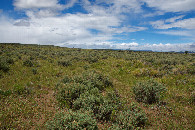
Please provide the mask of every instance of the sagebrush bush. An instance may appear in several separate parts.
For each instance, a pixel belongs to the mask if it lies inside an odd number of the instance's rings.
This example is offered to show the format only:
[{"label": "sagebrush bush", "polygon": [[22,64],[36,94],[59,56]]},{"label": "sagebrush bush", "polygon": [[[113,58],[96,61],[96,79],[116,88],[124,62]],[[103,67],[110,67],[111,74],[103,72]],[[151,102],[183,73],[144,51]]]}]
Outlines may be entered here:
[{"label": "sagebrush bush", "polygon": [[80,95],[81,94],[88,89],[85,85],[78,83],[67,83],[65,84],[58,84],[56,87],[56,97],[58,101],[62,107],[64,106],[68,107],[72,107],[72,105],[73,101],[77,99]]},{"label": "sagebrush bush", "polygon": [[61,66],[67,67],[72,65],[72,62],[69,60],[60,60],[59,62],[58,60],[58,65],[63,65]]},{"label": "sagebrush bush", "polygon": [[128,110],[118,111],[120,112],[116,113],[116,117],[114,121],[120,126],[124,129],[134,129],[136,127],[144,127],[147,121],[147,118],[145,114],[136,104],[132,103],[130,107],[131,108],[126,109]]},{"label": "sagebrush bush", "polygon": [[0,56],[0,70],[2,70],[4,72],[8,72],[10,70],[10,66],[8,65],[13,64],[14,64],[14,60],[12,58],[8,57]]},{"label": "sagebrush bush", "polygon": [[33,61],[29,59],[27,61],[26,59],[23,63],[24,66],[31,67],[33,66]]},{"label": "sagebrush bush", "polygon": [[161,83],[158,83],[158,82],[151,79],[151,80],[140,82],[139,82],[133,87],[133,91],[135,95],[135,99],[139,102],[142,102],[150,104],[157,102],[158,102],[162,93],[165,92],[166,89],[165,88]]},{"label": "sagebrush bush", "polygon": [[83,129],[92,130],[97,130],[98,128],[96,120],[92,117],[94,115],[89,111],[81,111],[83,110],[77,111],[68,110],[65,112],[63,112],[56,114],[53,120],[47,122],[46,124],[46,128],[50,130],[58,129],[61,130],[65,129],[68,130],[79,130]]},{"label": "sagebrush bush", "polygon": [[113,86],[112,81],[109,81],[111,80],[107,77],[101,74],[94,71],[88,71],[79,76],[75,76],[74,79],[74,81],[85,85],[95,87],[93,88],[97,87],[100,90],[104,90],[105,88],[109,86]]},{"label": "sagebrush bush", "polygon": [[4,91],[0,89],[0,99],[3,97],[9,96],[13,93],[12,92],[10,89],[8,90],[6,90]]},{"label": "sagebrush bush", "polygon": [[1,63],[0,61],[0,70],[2,70],[4,72],[8,72],[10,69],[9,63],[8,65],[7,63],[2,61]]},{"label": "sagebrush bush", "polygon": [[32,93],[32,88],[27,86],[15,85],[13,90],[16,94],[21,95],[28,95]]},{"label": "sagebrush bush", "polygon": [[97,119],[102,120],[110,120],[112,112],[115,110],[119,110],[121,107],[121,103],[119,98],[117,98],[117,95],[113,95],[116,93],[110,93],[106,96],[104,96],[100,93],[99,92],[98,88],[94,88],[94,89],[87,91],[80,96],[73,104],[73,109],[80,110],[78,109],[92,110]]}]

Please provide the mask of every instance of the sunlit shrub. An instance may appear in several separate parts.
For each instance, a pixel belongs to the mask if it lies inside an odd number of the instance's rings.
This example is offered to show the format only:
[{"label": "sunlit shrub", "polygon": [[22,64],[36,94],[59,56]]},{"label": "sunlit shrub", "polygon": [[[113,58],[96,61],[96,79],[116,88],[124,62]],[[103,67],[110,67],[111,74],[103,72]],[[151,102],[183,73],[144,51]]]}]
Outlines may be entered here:
[{"label": "sunlit shrub", "polygon": [[148,81],[139,82],[133,87],[133,91],[135,95],[135,99],[139,102],[142,102],[150,104],[153,103],[158,102],[162,93],[165,91],[165,87],[161,84],[156,81],[152,80],[150,80]]},{"label": "sunlit shrub", "polygon": [[92,130],[97,130],[98,128],[96,120],[91,116],[93,116],[90,111],[82,111],[82,110],[74,112],[75,111],[69,110],[65,112],[63,112],[57,113],[54,118],[53,120],[47,122],[45,126],[46,126],[47,129],[51,129],[52,130],[56,129],[63,130],[63,129],[70,130],[79,129],[79,130],[83,129]]},{"label": "sunlit shrub", "polygon": [[24,66],[31,67],[33,66],[33,61],[29,59],[27,61],[26,59],[23,63]]},{"label": "sunlit shrub", "polygon": [[82,84],[76,83],[67,83],[65,84],[61,84],[57,85],[56,90],[57,90],[56,97],[58,101],[62,107],[64,106],[70,108],[68,107],[72,107],[72,105],[73,101],[77,99],[80,95],[81,94],[88,89],[87,87]]},{"label": "sunlit shrub", "polygon": [[101,74],[94,71],[88,71],[79,76],[75,76],[74,79],[74,81],[88,86],[93,86],[94,88],[96,87],[100,90],[104,90],[105,88],[109,86],[113,86],[112,81],[107,77]]},{"label": "sunlit shrub", "polygon": [[11,90],[6,90],[4,91],[0,89],[0,98],[4,97],[9,96],[13,93],[12,92]]},{"label": "sunlit shrub", "polygon": [[10,69],[9,64],[4,61],[0,61],[0,70],[2,70],[4,72],[8,72]]},{"label": "sunlit shrub", "polygon": [[28,95],[32,93],[32,88],[27,86],[15,85],[13,90],[16,94],[21,95]]},{"label": "sunlit shrub", "polygon": [[120,126],[124,129],[135,129],[135,127],[144,127],[146,125],[147,119],[147,118],[144,112],[142,112],[142,110],[134,104],[132,104],[128,110],[118,112],[116,115],[116,120],[114,121],[120,125],[118,126]]},{"label": "sunlit shrub", "polygon": [[71,66],[72,64],[70,60],[60,60],[59,62],[58,60],[58,65],[61,65],[65,67]]},{"label": "sunlit shrub", "polygon": [[0,56],[0,70],[2,70],[4,72],[8,72],[10,70],[10,66],[8,65],[13,64],[14,64],[14,60],[12,58],[8,57],[6,57]]},{"label": "sunlit shrub", "polygon": [[32,71],[34,75],[37,74],[37,69],[35,68],[33,68]]},{"label": "sunlit shrub", "polygon": [[80,110],[78,109],[92,110],[97,119],[102,120],[110,120],[112,112],[115,110],[117,111],[118,110],[121,108],[121,103],[119,97],[113,92],[110,93],[105,96],[102,96],[102,94],[100,94],[98,89],[96,88],[93,89],[88,91],[87,91],[80,96],[73,104],[73,109]]}]

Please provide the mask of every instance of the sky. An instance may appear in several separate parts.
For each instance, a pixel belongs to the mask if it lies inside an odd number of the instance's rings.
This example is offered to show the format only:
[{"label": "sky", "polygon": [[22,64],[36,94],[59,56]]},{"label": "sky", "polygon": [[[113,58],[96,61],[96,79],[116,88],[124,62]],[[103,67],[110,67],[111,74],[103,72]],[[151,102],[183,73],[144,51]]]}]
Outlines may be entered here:
[{"label": "sky", "polygon": [[195,0],[0,0],[0,43],[18,43],[29,44],[52,45],[65,47],[69,47],[91,49],[122,49],[141,50],[164,51],[195,51]]}]

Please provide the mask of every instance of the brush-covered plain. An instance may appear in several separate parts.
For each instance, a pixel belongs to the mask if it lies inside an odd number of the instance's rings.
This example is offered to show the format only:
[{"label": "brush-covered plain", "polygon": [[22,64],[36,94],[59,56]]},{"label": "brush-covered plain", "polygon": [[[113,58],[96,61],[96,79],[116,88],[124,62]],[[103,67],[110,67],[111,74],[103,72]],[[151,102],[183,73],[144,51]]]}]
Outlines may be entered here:
[{"label": "brush-covered plain", "polygon": [[2,44],[0,44],[0,129],[194,129],[195,111],[195,54],[191,53],[157,52],[138,52],[127,50],[97,50],[87,49],[69,48],[45,45]]}]

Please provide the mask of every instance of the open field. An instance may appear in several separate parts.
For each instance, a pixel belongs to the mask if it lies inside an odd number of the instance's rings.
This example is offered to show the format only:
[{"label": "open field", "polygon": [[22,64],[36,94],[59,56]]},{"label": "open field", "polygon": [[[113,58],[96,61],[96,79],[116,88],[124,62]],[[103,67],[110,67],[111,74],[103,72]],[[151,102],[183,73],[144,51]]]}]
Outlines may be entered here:
[{"label": "open field", "polygon": [[0,44],[0,129],[53,129],[57,128],[62,129],[85,129],[83,128],[92,129],[195,129],[195,65],[195,54],[159,52],[136,52],[124,50],[92,50],[72,48],[74,49],[51,46],[33,45],[11,44]]}]

